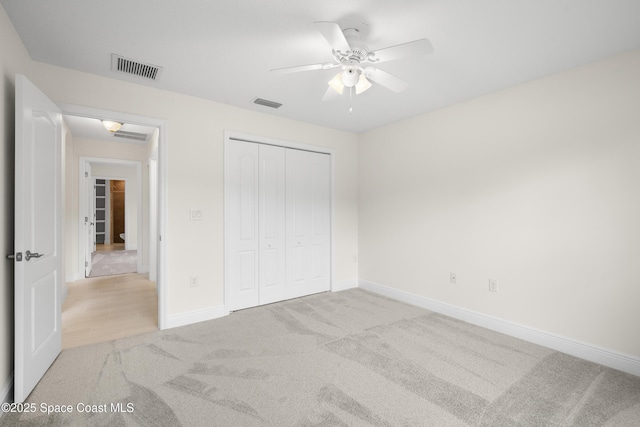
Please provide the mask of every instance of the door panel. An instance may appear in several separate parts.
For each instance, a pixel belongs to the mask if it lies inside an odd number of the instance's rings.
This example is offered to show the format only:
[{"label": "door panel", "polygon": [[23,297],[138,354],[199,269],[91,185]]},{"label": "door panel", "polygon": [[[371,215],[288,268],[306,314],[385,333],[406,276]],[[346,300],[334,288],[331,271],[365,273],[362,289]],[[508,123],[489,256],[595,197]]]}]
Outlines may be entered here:
[{"label": "door panel", "polygon": [[329,290],[330,286],[330,265],[329,261],[330,247],[330,157],[324,154],[295,150],[287,150],[287,273],[287,297],[292,298]]},{"label": "door panel", "polygon": [[309,153],[310,187],[311,203],[310,234],[309,239],[311,271],[309,288],[310,292],[322,292],[330,289],[330,253],[331,205],[330,156],[316,153]]},{"label": "door panel", "polygon": [[259,242],[260,260],[259,265],[260,295],[259,300],[260,304],[266,304],[285,299],[286,280],[285,273],[286,264],[285,251],[286,246],[285,233],[285,148],[266,145],[259,145],[259,173],[260,177],[259,192],[259,228],[260,238]]},{"label": "door panel", "polygon": [[[23,402],[60,352],[61,348],[61,241],[62,209],[61,191],[62,175],[62,138],[61,113],[58,107],[54,104],[24,76],[18,75],[16,79],[15,201],[15,251],[22,256],[14,260],[15,281],[14,286],[15,309],[14,402]],[[27,251],[38,255],[27,260]]]},{"label": "door panel", "polygon": [[228,230],[227,231],[227,276],[226,274],[229,307],[230,311],[259,305],[258,278],[258,149],[256,144],[240,142],[235,142],[227,146],[226,176],[227,194],[226,204]]},{"label": "door panel", "polygon": [[31,314],[31,322],[33,325],[33,341],[30,346],[32,352],[37,352],[50,336],[55,333],[55,329],[57,325],[56,318],[56,311],[50,301],[59,299],[56,293],[56,279],[54,274],[49,274],[36,282],[32,285],[33,305],[33,310]]},{"label": "door panel", "polygon": [[86,236],[85,249],[85,277],[90,277],[92,269],[92,255],[95,250],[95,197],[95,186],[92,174],[92,168],[90,163],[85,162],[84,180],[85,190],[85,198],[86,202],[85,209],[85,232]]}]

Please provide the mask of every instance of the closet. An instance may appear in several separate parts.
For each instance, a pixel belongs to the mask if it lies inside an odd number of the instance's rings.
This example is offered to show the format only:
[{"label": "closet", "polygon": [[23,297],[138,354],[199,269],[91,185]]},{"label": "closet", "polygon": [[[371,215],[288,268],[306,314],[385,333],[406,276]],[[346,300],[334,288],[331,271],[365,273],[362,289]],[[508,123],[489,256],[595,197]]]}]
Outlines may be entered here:
[{"label": "closet", "polygon": [[227,304],[230,311],[256,306],[330,290],[331,212],[331,196],[330,155],[321,153],[258,143],[230,139],[226,147],[225,191],[226,196],[226,253],[225,257]]}]

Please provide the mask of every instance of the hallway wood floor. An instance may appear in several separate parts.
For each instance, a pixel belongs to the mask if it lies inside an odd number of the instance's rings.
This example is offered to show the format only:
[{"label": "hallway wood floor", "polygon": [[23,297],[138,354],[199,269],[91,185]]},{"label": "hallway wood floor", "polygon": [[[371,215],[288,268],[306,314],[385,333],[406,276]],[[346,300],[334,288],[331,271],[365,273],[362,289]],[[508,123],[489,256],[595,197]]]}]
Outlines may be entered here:
[{"label": "hallway wood floor", "polygon": [[149,281],[147,274],[135,274],[108,276],[81,280],[67,284],[68,288],[68,295],[62,306],[62,348],[64,349],[107,341],[157,330],[157,295],[155,282]]}]

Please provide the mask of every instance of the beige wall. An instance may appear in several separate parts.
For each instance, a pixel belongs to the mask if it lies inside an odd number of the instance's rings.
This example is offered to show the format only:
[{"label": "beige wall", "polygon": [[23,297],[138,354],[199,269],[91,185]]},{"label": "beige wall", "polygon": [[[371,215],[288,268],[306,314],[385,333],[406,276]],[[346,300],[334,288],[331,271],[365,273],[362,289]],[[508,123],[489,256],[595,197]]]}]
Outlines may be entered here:
[{"label": "beige wall", "polygon": [[[417,295],[637,357],[640,353],[638,336],[640,284],[640,51],[635,51],[600,62],[508,89],[366,133],[360,139],[359,208],[360,279],[409,292]],[[499,293],[488,292],[489,277],[499,279]],[[457,273],[457,285],[449,284],[449,272]]]},{"label": "beige wall", "polygon": [[[69,70],[35,62],[29,78],[54,101],[157,118],[166,120],[168,129],[168,228],[163,240],[167,249],[168,275],[167,282],[168,312],[170,316],[221,306],[223,302],[223,137],[225,129],[272,138],[336,148],[336,207],[335,277],[337,282],[355,282],[357,278],[357,166],[357,135],[320,127],[191,97]],[[189,221],[189,208],[202,209],[204,221]],[[200,287],[189,287],[189,276],[199,276]]]},{"label": "beige wall", "polygon": [[0,202],[4,208],[0,212],[0,242],[2,249],[0,264],[0,279],[2,283],[0,290],[0,400],[4,399],[12,379],[11,374],[13,370],[13,331],[14,327],[13,290],[13,263],[4,259],[5,255],[13,252],[14,161],[15,115],[15,73],[29,73],[31,62],[21,41],[2,7],[0,7],[0,78],[0,161]]}]

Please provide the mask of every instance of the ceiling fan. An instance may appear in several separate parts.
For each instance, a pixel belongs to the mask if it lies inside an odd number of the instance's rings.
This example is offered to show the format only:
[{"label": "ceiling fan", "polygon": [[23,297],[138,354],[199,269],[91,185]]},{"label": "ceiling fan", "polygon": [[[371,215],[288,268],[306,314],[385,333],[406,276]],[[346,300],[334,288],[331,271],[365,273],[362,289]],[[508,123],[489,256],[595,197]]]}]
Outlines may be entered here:
[{"label": "ceiling fan", "polygon": [[408,86],[407,82],[371,65],[411,56],[432,53],[433,47],[429,40],[425,38],[372,51],[360,40],[359,30],[355,28],[347,28],[342,30],[338,24],[333,22],[315,22],[314,25],[331,46],[334,61],[332,62],[281,68],[270,70],[275,73],[291,73],[295,72],[330,69],[341,67],[341,71],[328,83],[329,87],[322,100],[330,100],[343,93],[345,87],[349,88],[350,95],[355,88],[356,94],[360,94],[370,88],[374,82],[395,92],[400,92]]}]

